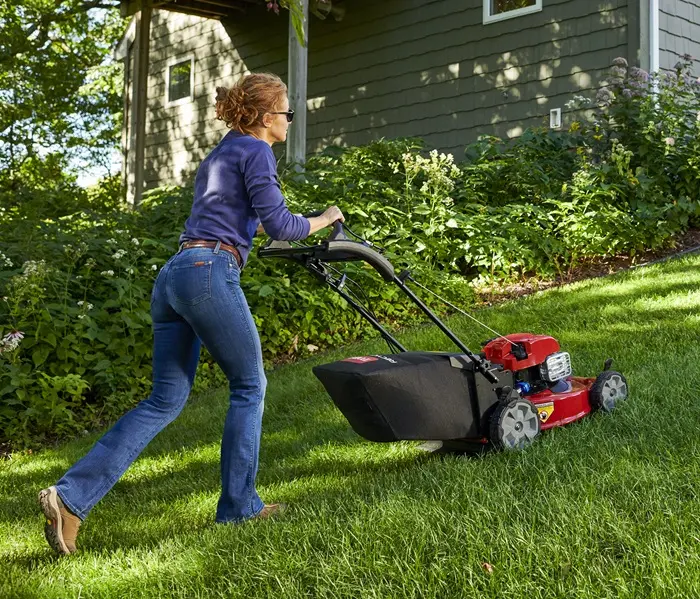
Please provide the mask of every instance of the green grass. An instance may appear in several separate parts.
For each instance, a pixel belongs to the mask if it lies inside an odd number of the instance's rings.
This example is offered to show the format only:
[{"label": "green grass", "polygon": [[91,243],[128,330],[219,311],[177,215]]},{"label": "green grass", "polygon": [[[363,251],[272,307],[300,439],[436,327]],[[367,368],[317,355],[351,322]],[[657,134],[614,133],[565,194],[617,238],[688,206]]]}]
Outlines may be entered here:
[{"label": "green grass", "polygon": [[[344,356],[385,351],[378,339],[270,373],[258,485],[263,500],[289,502],[290,510],[281,520],[224,526],[213,523],[219,483],[218,450],[227,397],[224,389],[193,398],[178,420],[159,436],[86,520],[79,538],[79,553],[69,558],[55,558],[44,541],[36,493],[54,482],[98,438],[93,435],[54,449],[0,463],[0,597],[190,597],[535,598],[695,598],[700,596],[700,400],[700,257],[693,256],[607,278],[583,282],[482,311],[478,316],[500,332],[528,331],[553,334],[571,354],[576,375],[597,375],[608,356],[627,377],[632,395],[618,411],[546,433],[526,451],[473,457],[439,457],[419,452],[415,443],[371,444],[354,434],[310,371],[312,364]],[[453,349],[434,327],[421,327],[400,336],[409,348]],[[461,318],[449,322],[473,348],[490,335]]]}]

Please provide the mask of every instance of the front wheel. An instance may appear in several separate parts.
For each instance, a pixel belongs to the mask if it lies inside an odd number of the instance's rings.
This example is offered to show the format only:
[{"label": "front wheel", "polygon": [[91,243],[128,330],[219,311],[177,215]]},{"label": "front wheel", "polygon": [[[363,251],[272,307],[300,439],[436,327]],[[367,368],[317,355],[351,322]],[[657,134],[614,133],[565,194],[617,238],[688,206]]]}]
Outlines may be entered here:
[{"label": "front wheel", "polygon": [[494,446],[500,449],[523,449],[531,444],[540,432],[540,421],[537,409],[528,399],[518,398],[499,405],[491,417],[490,439]]},{"label": "front wheel", "polygon": [[596,379],[590,390],[590,403],[592,408],[596,410],[601,410],[605,412],[611,412],[619,403],[627,398],[628,392],[627,382],[624,376],[618,372],[609,370],[601,373]]}]

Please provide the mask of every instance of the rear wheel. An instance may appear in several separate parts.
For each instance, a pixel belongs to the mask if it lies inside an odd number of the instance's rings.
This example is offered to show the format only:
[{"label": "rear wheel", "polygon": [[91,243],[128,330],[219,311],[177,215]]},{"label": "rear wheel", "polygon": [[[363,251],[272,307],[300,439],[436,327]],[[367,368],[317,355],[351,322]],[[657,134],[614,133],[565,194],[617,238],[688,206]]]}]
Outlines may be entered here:
[{"label": "rear wheel", "polygon": [[609,370],[601,373],[596,379],[590,390],[590,402],[593,409],[611,412],[619,403],[627,398],[628,392],[628,386],[625,378],[621,373]]},{"label": "rear wheel", "polygon": [[523,449],[531,444],[540,432],[540,421],[537,409],[529,400],[518,398],[499,405],[491,417],[490,440],[497,448],[508,449]]}]

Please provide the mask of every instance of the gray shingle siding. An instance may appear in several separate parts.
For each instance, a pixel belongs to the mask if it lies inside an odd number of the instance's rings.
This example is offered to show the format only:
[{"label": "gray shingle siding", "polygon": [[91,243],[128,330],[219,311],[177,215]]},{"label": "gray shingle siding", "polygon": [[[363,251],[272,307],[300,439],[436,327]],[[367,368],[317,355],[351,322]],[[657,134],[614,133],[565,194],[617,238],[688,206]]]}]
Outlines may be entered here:
[{"label": "gray shingle siding", "polygon": [[673,69],[675,65],[684,54],[690,54],[694,60],[694,69],[696,73],[700,70],[700,0],[660,0],[659,7],[659,43],[660,53],[659,60],[661,69]]},{"label": "gray shingle siding", "polygon": [[[421,136],[429,146],[461,155],[465,145],[481,134],[516,135],[528,126],[545,124],[550,108],[561,107],[577,93],[593,95],[604,79],[615,56],[631,56],[637,51],[628,44],[628,0],[588,1],[576,0],[543,0],[543,11],[486,25],[482,23],[482,0],[352,0],[343,22],[311,19],[309,52],[309,81],[308,150],[315,151],[330,143],[358,144],[382,137]],[[212,118],[215,85],[230,83],[245,71],[271,70],[286,78],[287,20],[259,10],[227,24],[156,10],[152,21],[146,156],[146,188],[165,183],[178,183],[192,174],[199,162],[226,130]],[[195,55],[195,98],[191,104],[165,107],[165,72],[170,58]]]}]

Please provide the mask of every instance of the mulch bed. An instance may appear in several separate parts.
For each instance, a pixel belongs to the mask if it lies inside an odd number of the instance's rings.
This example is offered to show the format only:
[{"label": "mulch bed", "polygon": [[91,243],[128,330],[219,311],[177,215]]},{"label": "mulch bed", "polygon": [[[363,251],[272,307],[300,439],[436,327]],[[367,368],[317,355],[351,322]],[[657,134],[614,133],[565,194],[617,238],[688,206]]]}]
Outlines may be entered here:
[{"label": "mulch bed", "polygon": [[543,280],[534,278],[513,284],[500,284],[479,286],[476,290],[478,303],[482,306],[488,306],[531,294],[541,290],[552,288],[582,280],[605,276],[667,259],[696,248],[700,251],[700,230],[693,229],[675,238],[664,248],[638,253],[633,256],[623,254],[618,256],[592,259],[573,268],[567,275],[550,280]]}]

